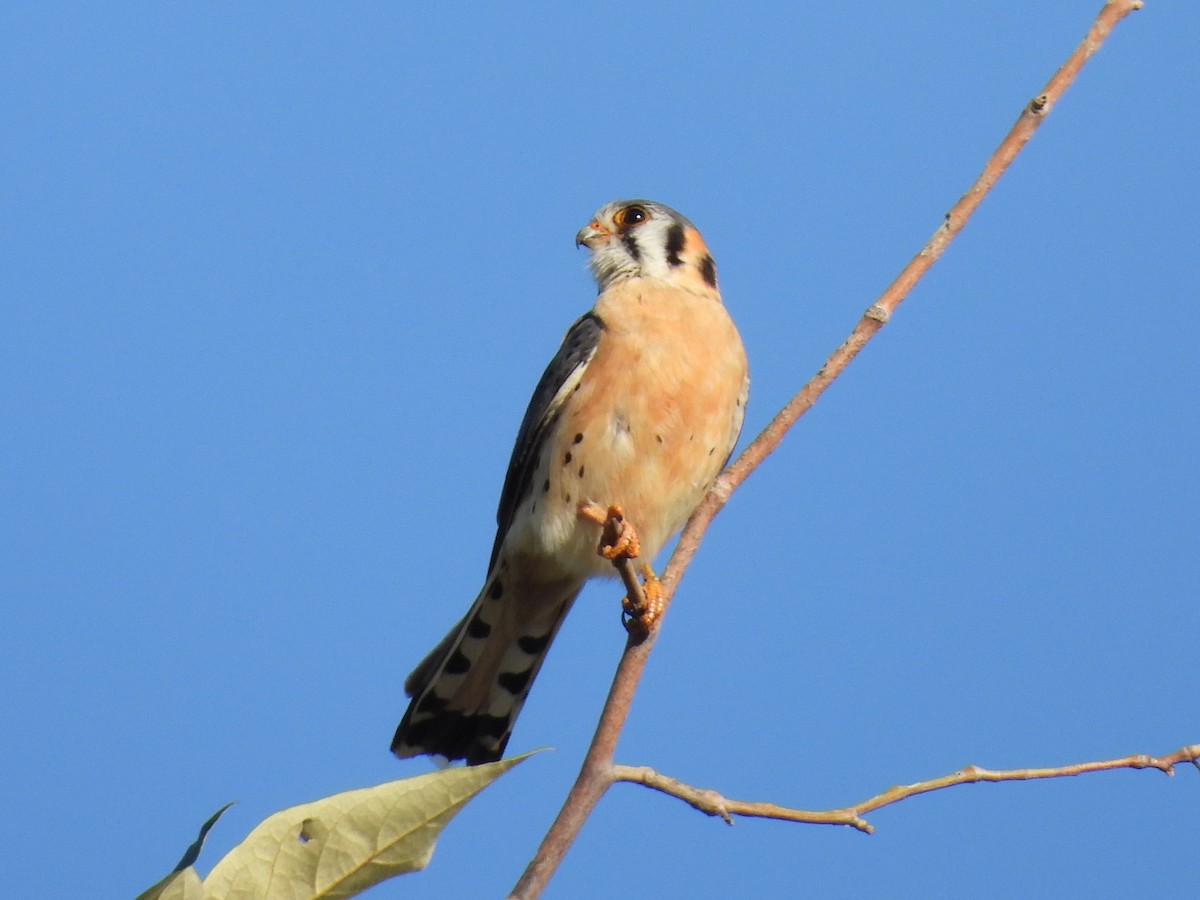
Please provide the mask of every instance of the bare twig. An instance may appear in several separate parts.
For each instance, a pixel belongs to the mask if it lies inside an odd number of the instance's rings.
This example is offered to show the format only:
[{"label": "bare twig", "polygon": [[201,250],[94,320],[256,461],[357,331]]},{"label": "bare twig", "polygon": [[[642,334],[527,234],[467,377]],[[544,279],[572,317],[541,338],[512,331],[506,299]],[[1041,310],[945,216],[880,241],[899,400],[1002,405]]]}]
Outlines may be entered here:
[{"label": "bare twig", "polygon": [[991,770],[972,765],[944,776],[907,785],[895,786],[857,804],[839,809],[815,811],[788,808],[769,803],[732,800],[712,790],[695,788],[647,767],[612,766],[612,780],[638,783],[682,800],[701,812],[720,817],[732,825],[734,816],[768,818],[802,823],[845,825],[869,834],[875,830],[861,815],[916,795],[968,783],[1017,781],[1066,777],[1124,768],[1137,769],[1152,768],[1173,776],[1175,765],[1188,761],[1200,769],[1200,744],[1192,744],[1162,758],[1139,754],[1108,760],[1078,763],[1059,767]]},{"label": "bare twig", "polygon": [[[738,486],[779,444],[786,433],[888,320],[903,299],[948,246],[1090,58],[1122,19],[1143,4],[1140,0],[1109,0],[1093,22],[1086,36],[1046,85],[1043,91],[1026,105],[1014,126],[988,160],[976,181],[949,211],[940,227],[874,304],[868,308],[848,338],[829,357],[813,378],[793,397],[739,457],[718,477],[684,528],[662,578],[664,611],[696,551],[708,526]],[[539,896],[600,797],[613,782],[613,751],[628,714],[630,702],[660,629],[661,617],[645,636],[633,635],[628,639],[591,744],[576,781],[540,847],[509,896],[529,900]]]},{"label": "bare twig", "polygon": [[644,609],[647,604],[647,599],[642,585],[638,578],[633,562],[628,556],[622,556],[613,561],[627,593],[630,602],[636,609]]}]

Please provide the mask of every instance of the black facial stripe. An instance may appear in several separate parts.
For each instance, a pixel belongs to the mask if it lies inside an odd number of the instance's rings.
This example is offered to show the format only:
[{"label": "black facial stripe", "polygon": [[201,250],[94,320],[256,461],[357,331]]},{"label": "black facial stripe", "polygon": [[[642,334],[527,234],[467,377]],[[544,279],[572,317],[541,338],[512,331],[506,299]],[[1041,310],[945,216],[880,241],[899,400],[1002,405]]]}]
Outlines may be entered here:
[{"label": "black facial stripe", "polygon": [[635,262],[640,262],[641,256],[641,252],[636,237],[631,233],[626,233],[621,236],[622,242],[626,248],[629,254]]},{"label": "black facial stripe", "polygon": [[679,255],[685,245],[685,235],[683,227],[676,222],[668,228],[666,248],[667,254],[667,260],[670,265],[674,267],[682,265],[683,261]]},{"label": "black facial stripe", "polygon": [[706,254],[701,261],[700,266],[700,272],[701,276],[706,283],[712,287],[716,287],[717,281],[715,262],[711,256]]}]

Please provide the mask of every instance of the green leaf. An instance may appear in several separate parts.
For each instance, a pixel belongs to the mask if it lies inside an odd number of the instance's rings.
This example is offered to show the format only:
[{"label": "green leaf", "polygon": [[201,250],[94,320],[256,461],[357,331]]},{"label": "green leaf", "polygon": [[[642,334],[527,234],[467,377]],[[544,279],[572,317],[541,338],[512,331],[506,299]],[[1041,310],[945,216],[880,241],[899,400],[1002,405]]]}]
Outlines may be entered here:
[{"label": "green leaf", "polygon": [[422,869],[430,860],[440,831],[468,800],[530,754],[483,765],[451,768],[407,779],[342,793],[290,808],[268,817],[215,866],[204,882],[204,897],[213,900],[255,900],[350,897],[392,876]]},{"label": "green leaf", "polygon": [[198,857],[208,833],[218,819],[233,803],[229,803],[219,809],[202,825],[197,838],[187,849],[179,862],[170,874],[138,896],[135,900],[202,900],[203,894],[200,879],[192,867]]}]

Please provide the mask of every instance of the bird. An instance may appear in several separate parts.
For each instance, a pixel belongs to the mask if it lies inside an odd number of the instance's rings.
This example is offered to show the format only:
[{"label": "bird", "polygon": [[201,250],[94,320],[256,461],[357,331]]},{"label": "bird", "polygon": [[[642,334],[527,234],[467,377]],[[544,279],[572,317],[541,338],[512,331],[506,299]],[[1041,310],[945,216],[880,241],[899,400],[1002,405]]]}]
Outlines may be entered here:
[{"label": "bird", "polygon": [[497,507],[497,531],[483,587],[467,613],[409,675],[404,686],[410,702],[393,738],[391,750],[399,759],[422,755],[474,765],[500,760],[533,682],[564,619],[587,580],[616,573],[611,562],[597,552],[602,530],[594,510],[617,510],[635,531],[642,559],[652,559],[689,517],[730,457],[742,427],[749,388],[748,363],[740,335],[725,308],[718,288],[716,265],[699,231],[686,217],[663,203],[638,199],[609,202],[576,234],[576,245],[589,251],[588,263],[599,292],[593,308],[571,324],[560,347],[539,380],[519,428]]}]

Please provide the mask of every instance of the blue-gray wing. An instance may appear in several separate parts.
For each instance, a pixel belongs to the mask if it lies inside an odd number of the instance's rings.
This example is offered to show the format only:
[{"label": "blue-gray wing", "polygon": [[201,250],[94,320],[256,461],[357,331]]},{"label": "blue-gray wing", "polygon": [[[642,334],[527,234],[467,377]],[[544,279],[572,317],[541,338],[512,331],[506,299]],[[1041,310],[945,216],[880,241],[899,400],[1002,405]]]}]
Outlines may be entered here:
[{"label": "blue-gray wing", "polygon": [[595,352],[604,327],[600,318],[593,312],[589,312],[576,321],[567,332],[561,346],[539,380],[521,424],[508,468],[497,511],[498,529],[489,565],[489,572],[494,566],[502,543],[511,525],[517,509],[531,491],[531,480],[537,467],[542,447],[559,415],[564,402],[574,389]]}]

